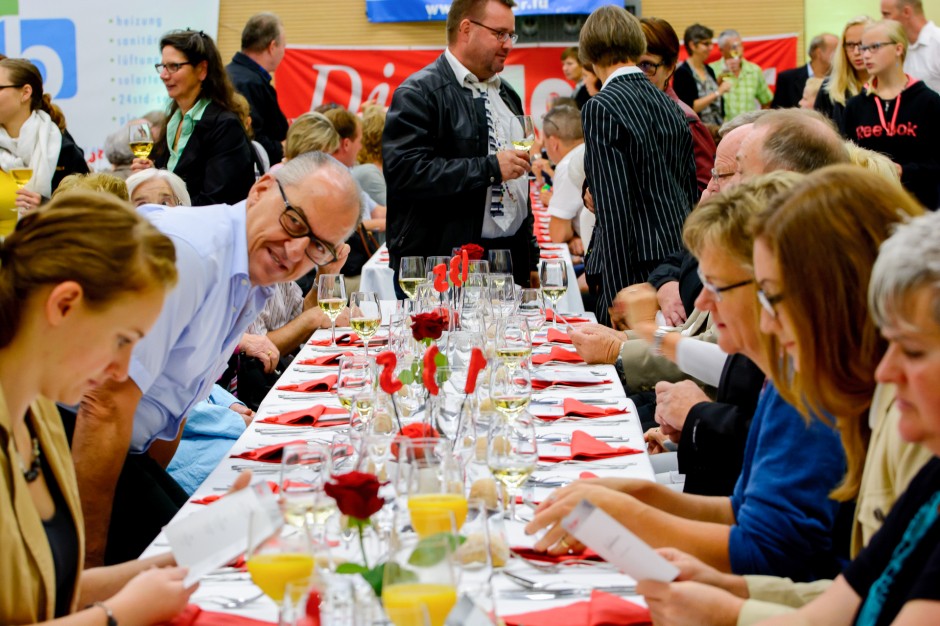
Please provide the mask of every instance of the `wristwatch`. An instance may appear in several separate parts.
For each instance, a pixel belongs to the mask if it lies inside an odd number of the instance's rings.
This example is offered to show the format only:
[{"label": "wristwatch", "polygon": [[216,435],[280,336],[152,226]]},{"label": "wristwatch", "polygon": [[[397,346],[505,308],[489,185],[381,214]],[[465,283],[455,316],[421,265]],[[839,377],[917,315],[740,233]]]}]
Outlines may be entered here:
[{"label": "wristwatch", "polygon": [[653,332],[653,341],[650,347],[651,354],[658,357],[663,355],[662,349],[664,340],[667,334],[674,332],[674,328],[667,326],[660,326]]}]

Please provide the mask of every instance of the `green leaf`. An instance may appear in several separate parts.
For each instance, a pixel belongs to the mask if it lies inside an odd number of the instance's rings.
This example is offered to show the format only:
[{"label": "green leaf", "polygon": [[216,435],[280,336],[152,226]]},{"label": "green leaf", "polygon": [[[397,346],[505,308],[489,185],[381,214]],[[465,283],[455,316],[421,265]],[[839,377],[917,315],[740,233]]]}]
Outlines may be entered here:
[{"label": "green leaf", "polygon": [[[365,573],[363,576],[373,587],[380,598],[384,579],[388,580],[393,584],[420,582],[416,573],[403,567],[396,563],[391,562],[378,565],[372,570],[378,570],[378,588]],[[385,575],[385,568],[388,568],[388,574]]]},{"label": "green leaf", "polygon": [[461,543],[458,536],[448,533],[438,533],[427,537],[420,540],[409,558],[408,563],[417,567],[430,567],[440,562],[446,557],[447,551],[454,552]]},{"label": "green leaf", "polygon": [[357,563],[346,562],[337,566],[336,573],[341,574],[364,574],[369,571],[367,568]]},{"label": "green leaf", "polygon": [[377,597],[381,597],[383,584],[384,571],[386,564],[382,563],[366,571],[361,573],[362,577],[369,583]]},{"label": "green leaf", "polygon": [[399,374],[398,378],[403,384],[408,385],[412,384],[415,380],[414,374],[409,370],[402,370]]},{"label": "green leaf", "polygon": [[438,352],[434,357],[434,362],[437,367],[443,367],[447,365],[447,360],[446,356],[442,353]]}]

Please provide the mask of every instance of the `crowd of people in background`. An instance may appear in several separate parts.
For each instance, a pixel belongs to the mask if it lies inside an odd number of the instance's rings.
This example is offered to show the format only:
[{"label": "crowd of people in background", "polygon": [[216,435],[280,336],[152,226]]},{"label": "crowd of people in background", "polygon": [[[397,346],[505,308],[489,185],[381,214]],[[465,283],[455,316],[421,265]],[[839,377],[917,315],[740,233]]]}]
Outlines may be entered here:
[{"label": "crowd of people in background", "polygon": [[[445,52],[396,88],[388,107],[369,101],[357,112],[332,103],[288,121],[272,82],[287,46],[284,23],[270,12],[256,15],[244,26],[240,49],[226,66],[213,39],[199,30],[163,34],[156,66],[170,104],[116,130],[104,143],[112,171],[91,174],[34,62],[0,59],[0,169],[31,168],[32,178],[15,196],[22,219],[0,245],[0,525],[3,535],[0,622],[20,625],[73,616],[73,624],[160,623],[181,611],[191,591],[170,557],[135,561],[252,420],[278,369],[314,330],[332,324],[316,305],[315,274],[341,271],[353,282],[383,242],[396,273],[400,257],[446,255],[464,243],[511,251],[514,282],[537,286],[539,251],[534,235],[530,175],[550,216],[550,239],[567,244],[597,322],[569,330],[575,349],[589,363],[612,363],[638,409],[660,482],[588,478],[563,487],[540,505],[526,532],[542,533],[535,547],[556,555],[583,549],[558,522],[586,498],[675,562],[681,573],[675,583],[640,582],[656,624],[747,624],[768,618],[816,624],[934,623],[940,614],[940,319],[940,29],[925,17],[921,0],[881,0],[881,15],[853,17],[840,33],[811,36],[805,64],[778,74],[770,86],[738,31],[691,23],[681,37],[667,21],[606,5],[590,15],[559,63],[572,88],[540,113],[538,142],[531,155],[500,142],[525,106],[501,75],[517,38],[512,0],[454,0],[447,17]],[[153,151],[137,158],[128,148],[128,128],[143,121],[151,129]]]}]

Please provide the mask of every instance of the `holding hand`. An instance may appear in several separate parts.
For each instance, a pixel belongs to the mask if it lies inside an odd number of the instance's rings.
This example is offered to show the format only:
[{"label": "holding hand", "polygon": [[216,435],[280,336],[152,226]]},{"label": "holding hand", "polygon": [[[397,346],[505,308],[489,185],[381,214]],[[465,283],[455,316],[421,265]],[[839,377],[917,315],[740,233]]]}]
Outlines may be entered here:
[{"label": "holding hand", "polygon": [[38,208],[42,202],[42,196],[38,193],[22,188],[21,188],[16,191],[15,206],[20,209],[19,214],[24,215]]},{"label": "holding hand", "polygon": [[496,155],[499,164],[502,180],[506,181],[521,177],[527,173],[531,168],[527,151],[515,150],[500,150]]},{"label": "holding hand", "polygon": [[680,296],[678,281],[669,281],[660,286],[656,293],[659,307],[663,314],[668,325],[677,326],[681,326],[687,319],[686,311]]},{"label": "holding hand", "polygon": [[692,407],[701,402],[710,402],[711,400],[694,382],[686,380],[676,383],[671,383],[663,381],[657,383],[655,387],[657,403],[655,414],[656,422],[660,424],[664,431],[671,434],[670,439],[678,443],[685,422]]},{"label": "holding hand", "polygon": [[245,333],[242,338],[239,344],[240,350],[248,356],[259,359],[263,363],[265,372],[269,373],[273,372],[280,358],[280,354],[278,349],[266,335],[256,335]]},{"label": "holding hand", "polygon": [[135,173],[147,169],[154,168],[155,166],[154,162],[148,158],[140,158],[138,157],[133,160],[131,164],[131,171]]},{"label": "holding hand", "polygon": [[166,567],[149,569],[140,573],[132,579],[114,596],[103,603],[113,611],[116,620],[121,624],[158,624],[170,620],[184,610],[190,597],[198,585],[185,588],[182,583],[188,570],[177,567]]},{"label": "holding hand", "polygon": [[572,327],[568,328],[568,334],[578,354],[589,364],[599,363],[614,364],[619,354],[621,343],[626,340],[626,335],[604,326],[597,324],[580,324],[578,328]]}]

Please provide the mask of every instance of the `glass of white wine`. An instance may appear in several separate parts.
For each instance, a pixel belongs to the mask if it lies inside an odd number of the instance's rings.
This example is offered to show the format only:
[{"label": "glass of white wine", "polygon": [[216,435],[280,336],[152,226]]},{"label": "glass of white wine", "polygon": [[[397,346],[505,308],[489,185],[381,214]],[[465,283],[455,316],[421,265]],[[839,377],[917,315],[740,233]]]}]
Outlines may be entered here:
[{"label": "glass of white wine", "polygon": [[513,146],[517,150],[530,151],[535,141],[535,130],[533,118],[529,115],[516,115],[511,122],[510,131],[510,140]]},{"label": "glass of white wine", "polygon": [[9,171],[16,185],[17,189],[23,189],[27,183],[28,184],[32,177],[33,173],[33,169],[23,166],[25,167],[13,168]]},{"label": "glass of white wine", "polygon": [[426,275],[427,271],[424,257],[416,256],[411,256],[407,257],[402,257],[400,261],[398,282],[400,287],[410,300],[414,300],[416,295],[417,287],[426,280]]},{"label": "glass of white wine", "polygon": [[145,159],[149,157],[153,147],[153,141],[149,122],[144,121],[130,125],[128,132],[128,139],[130,148],[136,158],[140,158]]},{"label": "glass of white wine", "polygon": [[531,400],[532,389],[530,368],[514,363],[509,363],[499,360],[490,367],[489,391],[491,400],[498,412],[507,418],[514,418],[523,412],[528,406]]},{"label": "glass of white wine", "polygon": [[540,282],[542,293],[552,302],[553,316],[553,328],[557,330],[557,304],[561,297],[566,293],[568,286],[568,280],[567,265],[565,260],[543,260],[541,264],[540,273]]},{"label": "glass of white wine", "polygon": [[318,305],[323,312],[328,316],[331,322],[331,347],[337,347],[335,333],[335,321],[345,306],[346,302],[346,294],[344,276],[341,274],[321,274],[318,278]]},{"label": "glass of white wine", "polygon": [[326,520],[317,518],[315,506],[318,496],[318,491],[322,491],[325,477],[330,475],[330,452],[324,444],[315,442],[285,445],[280,469],[279,494],[281,510],[286,523],[298,528],[314,528],[317,524],[321,524]]},{"label": "glass of white wine", "polygon": [[487,453],[487,465],[496,480],[503,485],[509,520],[516,520],[516,497],[523,485],[536,468],[538,459],[537,441],[534,424],[531,417],[526,413],[513,418],[496,418],[492,420],[488,436]]},{"label": "glass of white wine", "polygon": [[369,355],[369,340],[376,334],[381,322],[381,313],[377,296],[374,292],[366,292],[358,291],[351,294],[349,302],[350,310],[350,324],[353,329],[363,340],[365,348],[365,354]]},{"label": "glass of white wine", "polygon": [[527,320],[522,315],[509,315],[498,320],[496,328],[496,356],[513,370],[519,367],[531,356],[532,348],[532,342]]},{"label": "glass of white wine", "polygon": [[363,418],[367,418],[371,413],[376,378],[374,358],[362,355],[340,356],[337,386],[337,396],[343,407],[352,412],[354,401],[358,411]]}]

